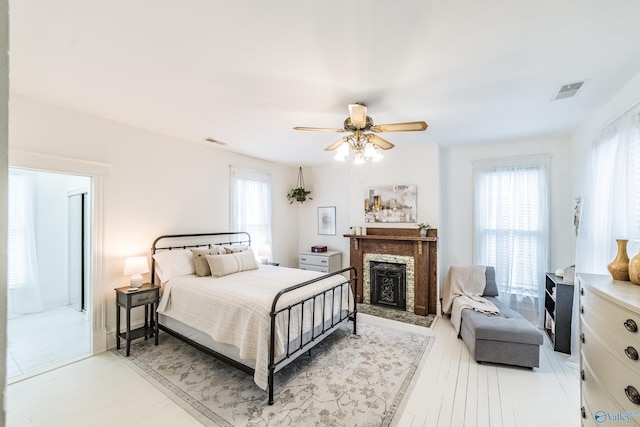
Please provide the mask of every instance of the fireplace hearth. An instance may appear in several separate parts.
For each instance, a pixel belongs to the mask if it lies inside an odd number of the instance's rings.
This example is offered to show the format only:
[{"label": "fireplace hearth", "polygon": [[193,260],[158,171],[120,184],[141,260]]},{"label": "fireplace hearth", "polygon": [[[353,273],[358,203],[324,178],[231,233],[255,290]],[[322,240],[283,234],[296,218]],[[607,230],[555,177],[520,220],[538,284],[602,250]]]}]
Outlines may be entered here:
[{"label": "fireplace hearth", "polygon": [[371,304],[402,310],[406,310],[406,265],[397,263],[374,261],[370,261],[370,281],[371,285],[370,290],[370,298]]}]

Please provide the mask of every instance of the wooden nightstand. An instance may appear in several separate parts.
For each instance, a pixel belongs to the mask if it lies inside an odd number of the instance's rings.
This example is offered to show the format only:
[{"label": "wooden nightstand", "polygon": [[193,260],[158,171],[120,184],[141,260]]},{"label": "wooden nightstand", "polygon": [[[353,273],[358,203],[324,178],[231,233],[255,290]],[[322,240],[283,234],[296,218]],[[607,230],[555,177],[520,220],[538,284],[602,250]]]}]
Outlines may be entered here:
[{"label": "wooden nightstand", "polygon": [[[159,296],[160,286],[153,285],[149,283],[145,283],[141,288],[134,289],[129,287],[123,287],[115,289],[116,293],[116,321],[117,325],[116,336],[117,349],[120,349],[120,339],[126,339],[126,356],[130,355],[130,346],[131,340],[143,337],[147,339],[152,336],[155,336],[155,345],[158,345],[158,317],[156,309],[159,302]],[[145,312],[144,325],[138,329],[131,330],[131,308],[140,306],[144,306]],[[122,307],[126,312],[126,331],[121,333],[121,321],[120,310]]]}]

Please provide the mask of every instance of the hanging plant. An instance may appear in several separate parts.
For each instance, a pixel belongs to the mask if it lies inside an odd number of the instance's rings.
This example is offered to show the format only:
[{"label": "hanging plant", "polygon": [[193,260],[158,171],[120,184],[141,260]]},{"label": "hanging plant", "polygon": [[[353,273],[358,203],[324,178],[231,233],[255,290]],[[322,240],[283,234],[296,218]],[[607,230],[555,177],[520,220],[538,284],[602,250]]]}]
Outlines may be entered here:
[{"label": "hanging plant", "polygon": [[300,166],[298,174],[298,179],[296,188],[291,189],[289,193],[287,194],[287,198],[291,204],[296,201],[302,203],[308,199],[311,200],[313,199],[308,195],[312,192],[305,189],[304,186],[304,181],[302,172],[302,168]]}]

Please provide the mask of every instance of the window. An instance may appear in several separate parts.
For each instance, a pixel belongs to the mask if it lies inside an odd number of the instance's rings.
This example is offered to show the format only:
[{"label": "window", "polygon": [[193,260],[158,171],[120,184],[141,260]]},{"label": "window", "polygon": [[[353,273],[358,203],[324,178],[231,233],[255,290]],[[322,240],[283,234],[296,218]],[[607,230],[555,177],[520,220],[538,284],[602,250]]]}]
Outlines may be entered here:
[{"label": "window", "polygon": [[576,270],[583,273],[608,274],[607,266],[614,258],[617,250],[615,239],[629,239],[628,254],[632,256],[639,252],[640,240],[640,106],[636,105],[598,133],[591,148],[590,159],[584,171],[585,181],[582,197],[582,210],[576,248]]},{"label": "window", "polygon": [[8,192],[7,278],[8,292],[8,316],[12,317],[16,315],[37,312],[42,310],[42,302],[38,272],[35,229],[35,213],[36,177],[32,172],[16,169],[9,169]]},{"label": "window", "polygon": [[8,270],[8,289],[27,285],[34,280],[32,263],[35,256],[35,245],[33,211],[34,177],[30,173],[18,170],[11,169],[9,175],[8,204],[9,208],[8,221],[8,252],[7,256]]},{"label": "window", "polygon": [[254,170],[232,167],[231,172],[231,230],[236,231],[247,231],[251,236],[253,249],[257,253],[264,254],[265,248],[271,248],[271,187],[269,175],[263,172]]},{"label": "window", "polygon": [[529,301],[538,305],[535,317],[541,316],[541,305],[536,303],[544,293],[544,279],[548,266],[548,200],[547,181],[549,160],[546,156],[533,158],[514,159],[504,162],[481,162],[474,164],[474,241],[475,245],[474,258],[476,264],[494,266],[501,298],[515,309],[514,302],[530,296]]}]

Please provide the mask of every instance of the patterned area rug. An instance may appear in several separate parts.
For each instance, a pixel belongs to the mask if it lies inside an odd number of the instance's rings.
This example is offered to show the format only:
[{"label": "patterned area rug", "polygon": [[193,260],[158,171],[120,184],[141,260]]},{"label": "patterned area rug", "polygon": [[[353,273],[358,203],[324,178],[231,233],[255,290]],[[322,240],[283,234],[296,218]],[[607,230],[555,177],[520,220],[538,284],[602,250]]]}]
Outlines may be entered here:
[{"label": "patterned area rug", "polygon": [[132,343],[130,357],[124,357],[124,349],[113,351],[145,378],[196,417],[203,425],[224,426],[308,426],[315,425],[338,426],[389,426],[431,340],[429,336],[359,322],[357,335],[352,335],[352,325],[350,321],[313,348],[310,356],[305,354],[276,374],[275,403],[271,407],[267,403],[267,393],[256,386],[251,376],[200,351],[165,333],[160,333],[160,344],[156,347],[151,340],[137,340]]},{"label": "patterned area rug", "polygon": [[368,304],[358,304],[358,312],[401,322],[427,327],[427,328],[431,326],[435,318],[435,316],[431,314],[426,316],[420,316],[410,312]]}]

